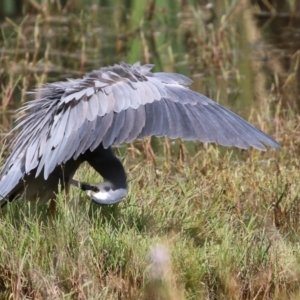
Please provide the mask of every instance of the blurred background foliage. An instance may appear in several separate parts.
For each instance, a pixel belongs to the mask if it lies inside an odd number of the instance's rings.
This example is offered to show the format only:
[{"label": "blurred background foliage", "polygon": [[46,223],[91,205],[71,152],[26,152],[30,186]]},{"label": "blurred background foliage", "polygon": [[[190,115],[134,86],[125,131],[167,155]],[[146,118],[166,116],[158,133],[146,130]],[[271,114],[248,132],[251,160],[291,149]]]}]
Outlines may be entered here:
[{"label": "blurred background foliage", "polygon": [[299,50],[300,46],[299,32],[300,22],[299,1],[293,0],[281,1],[277,0],[216,0],[209,3],[199,0],[142,1],[138,0],[115,1],[45,0],[8,1],[2,0],[0,11],[1,22],[0,27],[0,117],[1,131],[6,132],[12,127],[15,116],[12,112],[22,103],[28,99],[25,93],[47,82],[51,82],[73,77],[81,77],[88,71],[123,61],[129,63],[139,62],[155,64],[154,71],[179,72],[192,78],[194,82],[191,88],[217,101],[253,122],[257,121],[257,111],[266,111],[264,118],[270,121],[277,112],[293,114],[299,110],[300,104]]}]

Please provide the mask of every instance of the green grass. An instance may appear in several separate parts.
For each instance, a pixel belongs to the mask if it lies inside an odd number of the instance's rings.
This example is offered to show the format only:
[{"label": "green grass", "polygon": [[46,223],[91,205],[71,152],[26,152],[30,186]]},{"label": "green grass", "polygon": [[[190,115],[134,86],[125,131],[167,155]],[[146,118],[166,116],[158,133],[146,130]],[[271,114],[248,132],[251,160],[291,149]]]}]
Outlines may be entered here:
[{"label": "green grass", "polygon": [[[23,202],[12,203],[2,213],[0,220],[0,284],[1,298],[32,299],[137,299],[255,299],[281,299],[299,295],[300,264],[298,218],[300,211],[298,196],[300,188],[296,158],[286,154],[286,150],[263,153],[253,150],[242,154],[240,159],[231,150],[222,155],[213,145],[201,149],[193,163],[180,167],[174,158],[167,165],[158,162],[156,166],[140,157],[135,157],[135,165],[128,154],[125,164],[131,180],[129,196],[117,206],[101,207],[92,203],[84,193],[75,188],[71,191],[72,200],[67,204],[63,193],[57,196],[58,207],[57,214],[52,221],[48,220],[46,206],[34,210]],[[76,176],[83,180],[98,179],[88,166],[83,166]],[[291,168],[284,167],[289,160]]]}]

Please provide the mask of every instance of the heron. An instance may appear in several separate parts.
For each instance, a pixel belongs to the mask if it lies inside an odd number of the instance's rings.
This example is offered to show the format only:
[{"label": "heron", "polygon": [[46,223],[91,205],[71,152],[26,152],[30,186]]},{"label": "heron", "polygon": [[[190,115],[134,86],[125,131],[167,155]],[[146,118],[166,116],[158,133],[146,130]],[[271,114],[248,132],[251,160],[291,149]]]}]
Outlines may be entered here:
[{"label": "heron", "polygon": [[[151,71],[154,65],[136,63],[131,65],[122,63],[92,71],[80,79],[74,79],[48,84],[32,92],[36,99],[26,102],[19,110],[20,115],[12,132],[16,137],[9,142],[10,153],[0,173],[0,207],[17,198],[23,197],[29,200],[38,200],[40,204],[54,199],[59,187],[68,191],[70,185],[75,185],[86,191],[93,201],[103,205],[119,203],[127,194],[127,176],[121,161],[115,156],[111,147],[116,146],[149,136],[167,136],[172,139],[196,140],[204,142],[212,142],[228,147],[233,146],[244,149],[252,147],[261,150],[266,150],[265,146],[280,148],[279,144],[267,134],[251,125],[240,117],[202,94],[189,89],[192,80],[181,74]],[[95,184],[79,182],[72,178],[82,162],[86,162],[102,176],[103,182]]]}]

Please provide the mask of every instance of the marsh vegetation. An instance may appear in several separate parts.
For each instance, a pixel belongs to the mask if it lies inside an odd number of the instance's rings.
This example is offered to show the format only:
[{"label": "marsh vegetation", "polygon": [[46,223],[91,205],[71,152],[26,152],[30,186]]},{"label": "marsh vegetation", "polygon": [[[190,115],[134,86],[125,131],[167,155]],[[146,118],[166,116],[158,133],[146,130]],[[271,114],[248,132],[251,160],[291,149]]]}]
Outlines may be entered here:
[{"label": "marsh vegetation", "polygon": [[[147,139],[114,149],[125,165],[130,182],[129,196],[118,205],[107,207],[97,206],[82,192],[75,188],[71,190],[71,201],[67,203],[64,192],[57,195],[58,211],[53,221],[48,219],[46,206],[34,210],[24,201],[15,201],[0,212],[0,299],[264,299],[298,299],[300,295],[300,197],[300,143],[299,124],[300,92],[299,59],[300,9],[298,1],[213,0],[213,8],[203,1],[124,1],[84,1],[39,1],[29,0],[12,12],[13,16],[2,15],[0,41],[0,132],[3,137],[12,128],[15,117],[14,110],[31,97],[25,94],[36,86],[72,77],[80,77],[89,71],[121,61],[130,62],[155,63],[155,71],[181,72],[193,79],[192,89],[204,94],[237,113],[276,139],[282,146],[282,150],[261,152],[253,149],[246,151],[202,143],[175,141],[164,138]],[[96,182],[101,180],[88,165],[82,165],[75,177],[83,181]],[[8,154],[3,141],[0,165]]]}]

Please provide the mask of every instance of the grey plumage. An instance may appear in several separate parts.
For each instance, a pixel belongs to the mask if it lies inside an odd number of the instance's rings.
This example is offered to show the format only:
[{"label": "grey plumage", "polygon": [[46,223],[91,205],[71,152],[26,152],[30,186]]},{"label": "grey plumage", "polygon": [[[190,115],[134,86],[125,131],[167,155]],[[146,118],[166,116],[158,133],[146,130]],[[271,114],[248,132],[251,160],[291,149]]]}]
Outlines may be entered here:
[{"label": "grey plumage", "polygon": [[[22,113],[13,132],[18,131],[18,135],[10,144],[11,153],[2,169],[0,176],[0,202],[6,197],[10,197],[20,186],[22,179],[26,179],[30,173],[30,178],[39,178],[45,181],[59,165],[70,163],[79,159],[88,151],[92,155],[93,151],[101,145],[106,149],[113,145],[118,145],[151,135],[162,136],[166,135],[172,138],[182,138],[188,140],[199,140],[205,142],[213,142],[226,146],[235,146],[240,148],[247,149],[251,146],[260,150],[265,150],[264,144],[275,148],[281,147],[271,137],[251,125],[238,116],[206,97],[187,88],[192,81],[184,75],[160,72],[151,73],[152,65],[141,65],[137,63],[132,66],[124,63],[92,72],[80,79],[71,79],[67,81],[48,84],[36,91],[40,98],[27,103],[18,111]],[[72,167],[71,175],[75,172]]]}]

